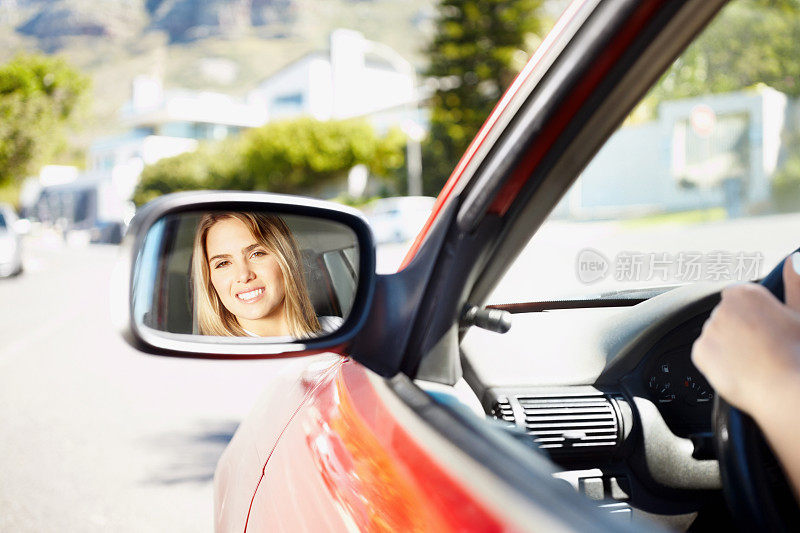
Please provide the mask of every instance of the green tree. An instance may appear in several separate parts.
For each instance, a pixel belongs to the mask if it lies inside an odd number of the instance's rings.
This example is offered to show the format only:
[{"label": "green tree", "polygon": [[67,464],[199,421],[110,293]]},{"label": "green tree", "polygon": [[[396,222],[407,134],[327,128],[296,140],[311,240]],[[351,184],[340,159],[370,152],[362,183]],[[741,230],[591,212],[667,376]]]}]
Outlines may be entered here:
[{"label": "green tree", "polygon": [[438,8],[436,35],[428,49],[429,66],[425,75],[447,81],[447,88],[438,89],[432,99],[430,134],[423,148],[423,187],[426,194],[437,194],[498,100],[527,60],[530,51],[544,28],[541,0],[440,0]]},{"label": "green tree", "polygon": [[648,119],[654,117],[656,107],[661,101],[698,96],[710,93],[722,93],[742,90],[760,84],[765,84],[794,97],[800,96],[800,36],[800,0],[737,0],[726,7],[712,23],[674,63],[648,95],[637,111],[637,119]]},{"label": "green tree", "polygon": [[36,172],[41,165],[66,147],[65,132],[87,102],[87,94],[90,84],[89,79],[74,69],[62,59],[32,54],[21,54],[0,67],[0,186],[15,186],[25,177]]}]

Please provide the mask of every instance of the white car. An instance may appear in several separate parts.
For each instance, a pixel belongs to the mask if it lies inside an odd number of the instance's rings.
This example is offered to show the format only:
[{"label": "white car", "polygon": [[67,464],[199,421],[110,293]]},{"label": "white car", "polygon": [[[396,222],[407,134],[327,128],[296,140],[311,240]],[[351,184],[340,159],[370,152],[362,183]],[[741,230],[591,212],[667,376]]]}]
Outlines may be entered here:
[{"label": "white car", "polygon": [[16,275],[22,272],[23,268],[21,252],[21,241],[20,236],[16,229],[16,225],[18,221],[16,214],[11,207],[5,204],[0,204],[0,277],[6,277]]},{"label": "white car", "polygon": [[431,197],[421,196],[405,196],[380,199],[371,204],[364,210],[375,237],[376,243],[403,242],[410,240],[417,235],[432,211],[435,199]]}]

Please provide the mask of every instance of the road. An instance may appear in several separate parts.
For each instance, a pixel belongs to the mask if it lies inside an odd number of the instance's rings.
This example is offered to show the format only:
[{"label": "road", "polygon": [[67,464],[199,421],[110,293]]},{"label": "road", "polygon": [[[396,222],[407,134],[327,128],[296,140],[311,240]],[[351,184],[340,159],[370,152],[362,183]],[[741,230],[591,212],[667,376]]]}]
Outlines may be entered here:
[{"label": "road", "polygon": [[286,361],[198,361],[144,356],[127,347],[112,329],[109,314],[109,282],[117,247],[93,246],[75,249],[37,244],[27,247],[27,270],[20,278],[0,280],[0,501],[0,531],[210,531],[212,527],[211,481],[216,462],[238,424]]},{"label": "road", "polygon": [[[212,477],[218,459],[237,426],[288,361],[203,361],[145,356],[127,346],[112,328],[109,297],[111,277],[118,252],[117,246],[66,244],[55,238],[38,238],[25,244],[25,272],[19,277],[0,280],[0,532],[96,531],[135,532],[149,531],[198,532],[213,530]],[[386,273],[397,267],[408,244],[381,246],[379,270]]]},{"label": "road", "polygon": [[[146,356],[129,349],[112,329],[109,308],[109,283],[118,248],[110,246],[68,246],[56,240],[40,239],[27,243],[26,272],[19,278],[0,280],[0,531],[28,532],[71,531],[210,531],[212,527],[212,477],[217,460],[241,420],[287,361],[199,361]],[[646,252],[696,250],[763,251],[762,273],[796,245],[800,216],[792,215],[700,225],[690,228],[671,226],[644,228],[604,223],[553,223],[536,235],[536,248],[516,261],[492,302],[531,300],[560,291],[565,293],[625,287],[611,280],[591,287],[576,281],[575,254],[589,246],[612,258],[620,249]],[[389,272],[399,264],[407,245],[390,245],[379,248],[378,271]]]}]

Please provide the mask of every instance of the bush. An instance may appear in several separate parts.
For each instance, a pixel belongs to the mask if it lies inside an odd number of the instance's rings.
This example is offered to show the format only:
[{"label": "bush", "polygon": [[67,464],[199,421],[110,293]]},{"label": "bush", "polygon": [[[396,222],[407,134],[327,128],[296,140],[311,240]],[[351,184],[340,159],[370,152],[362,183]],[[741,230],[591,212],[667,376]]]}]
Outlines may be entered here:
[{"label": "bush", "polygon": [[164,159],[145,167],[142,173],[133,198],[135,204],[139,206],[161,195],[173,192],[210,189],[226,189],[249,190],[253,188],[241,174],[239,148],[237,143],[231,140],[212,144],[203,144],[195,151]]},{"label": "bush", "polygon": [[393,130],[383,137],[378,137],[371,125],[362,120],[319,121],[308,118],[275,122],[247,132],[238,138],[217,143],[202,145],[197,151],[162,160],[145,168],[134,196],[135,204],[140,205],[158,196],[171,192],[204,189],[259,190],[273,192],[318,195],[325,187],[344,179],[353,165],[364,164],[375,175],[399,177],[398,169],[403,167],[405,139],[399,131]]},{"label": "bush", "polygon": [[322,187],[345,177],[351,168],[360,164],[367,166],[373,173],[382,174],[403,164],[402,141],[395,132],[382,139],[377,136],[371,126],[363,120],[319,121],[307,117],[295,120],[275,122],[244,134],[242,146],[243,170],[258,189],[284,193],[317,191]]}]

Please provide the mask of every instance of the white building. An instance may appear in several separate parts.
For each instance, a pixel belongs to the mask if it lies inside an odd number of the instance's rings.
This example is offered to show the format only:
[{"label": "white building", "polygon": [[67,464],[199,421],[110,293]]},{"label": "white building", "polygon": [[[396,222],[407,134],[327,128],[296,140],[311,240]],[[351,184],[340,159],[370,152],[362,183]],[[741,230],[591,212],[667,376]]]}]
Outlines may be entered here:
[{"label": "white building", "polygon": [[620,127],[587,167],[555,210],[556,215],[580,219],[625,217],[667,211],[680,211],[725,206],[731,215],[736,216],[742,211],[763,212],[769,208],[771,181],[780,164],[786,136],[800,131],[800,103],[769,87],[760,87],[750,90],[661,102],[656,120]]},{"label": "white building", "polygon": [[262,101],[271,120],[305,115],[321,120],[367,117],[381,131],[393,125],[401,126],[408,119],[420,123],[418,108],[419,93],[415,90],[416,76],[413,66],[387,46],[365,39],[363,35],[353,30],[339,29],[331,33],[329,50],[309,53],[290,63],[267,78],[249,96],[250,101]]},{"label": "white building", "polygon": [[[406,134],[408,141],[409,194],[421,195],[421,157],[420,142],[427,130],[428,114],[419,104],[429,97],[433,89],[427,85],[419,85],[414,66],[387,45],[369,40],[356,30],[338,29],[331,33],[329,50],[309,53],[288,64],[263,81],[249,96],[249,102],[262,102],[271,120],[308,116],[318,120],[343,119],[362,117],[368,120],[378,132],[384,132],[393,127],[398,127]],[[350,190],[354,188],[351,179]]]},{"label": "white building", "polygon": [[[367,40],[357,31],[340,29],[331,33],[329,51],[310,53],[290,63],[265,80],[242,101],[219,93],[180,91],[164,91],[160,79],[141,75],[134,79],[131,99],[121,108],[121,121],[129,129],[125,134],[98,139],[89,148],[87,170],[69,183],[42,187],[40,198],[30,207],[34,215],[65,226],[69,229],[92,229],[126,223],[130,200],[144,166],[164,158],[195,150],[199,141],[220,140],[246,129],[258,127],[270,120],[307,116],[322,120],[365,117],[381,132],[395,126],[404,130],[409,137],[410,160],[419,159],[419,142],[427,122],[418,109],[418,100],[428,97],[416,87],[416,74],[412,65],[386,45]],[[419,184],[419,161],[413,170],[417,175],[415,183]]]},{"label": "white building", "polygon": [[263,125],[267,121],[266,109],[258,102],[244,102],[223,94],[205,92],[173,91],[163,92],[160,80],[146,76],[139,76],[133,81],[132,99],[121,108],[122,123],[131,129],[123,135],[98,139],[89,149],[89,170],[111,171],[118,166],[144,165],[153,163],[160,159],[196,149],[198,140],[220,140],[243,130]]},{"label": "white building", "polygon": [[266,111],[260,102],[239,100],[225,94],[182,90],[163,91],[160,80],[147,76],[138,76],[133,83],[131,100],[124,105],[120,112],[123,124],[136,133],[172,137],[218,140],[247,128],[258,127],[267,121]]}]

